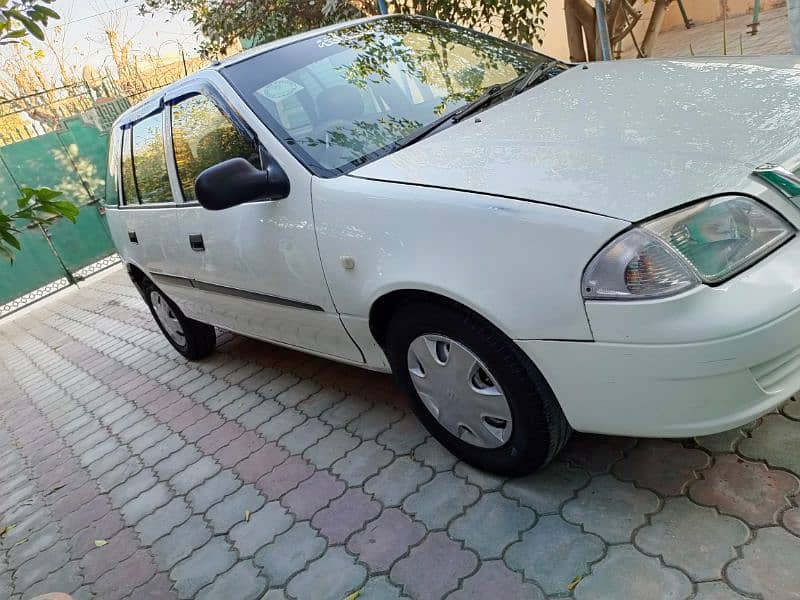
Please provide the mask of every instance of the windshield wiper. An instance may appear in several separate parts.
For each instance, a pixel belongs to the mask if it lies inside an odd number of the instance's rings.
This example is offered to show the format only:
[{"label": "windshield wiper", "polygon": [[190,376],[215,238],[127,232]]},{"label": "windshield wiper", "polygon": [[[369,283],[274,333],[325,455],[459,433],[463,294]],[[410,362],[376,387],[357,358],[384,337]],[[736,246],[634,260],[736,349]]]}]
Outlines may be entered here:
[{"label": "windshield wiper", "polygon": [[520,79],[514,88],[514,95],[518,94],[530,87],[550,77],[552,70],[562,64],[559,60],[549,60],[539,64],[532,68],[524,78]]},{"label": "windshield wiper", "polygon": [[424,126],[418,129],[410,135],[398,141],[395,145],[402,148],[412,144],[427,136],[434,131],[443,125],[449,122],[456,123],[483,107],[498,97],[507,88],[508,84],[503,85],[496,84],[486,89],[480,96],[468,103],[452,111],[445,114]]}]

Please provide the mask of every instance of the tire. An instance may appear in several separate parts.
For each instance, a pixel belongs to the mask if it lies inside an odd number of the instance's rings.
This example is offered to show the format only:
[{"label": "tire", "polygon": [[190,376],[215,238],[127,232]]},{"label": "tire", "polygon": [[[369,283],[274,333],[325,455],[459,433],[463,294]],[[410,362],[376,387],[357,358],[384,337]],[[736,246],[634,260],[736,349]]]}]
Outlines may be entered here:
[{"label": "tire", "polygon": [[[214,352],[216,345],[216,333],[213,326],[193,320],[185,316],[173,301],[169,298],[149,280],[145,280],[142,286],[144,298],[157,324],[168,341],[181,355],[190,360],[199,360]],[[167,311],[164,317],[168,322],[162,322],[163,311]]]},{"label": "tire", "polygon": [[[498,474],[515,476],[530,473],[545,465],[555,457],[570,437],[572,431],[552,391],[541,373],[516,344],[486,320],[456,305],[450,307],[436,303],[416,301],[399,307],[389,322],[386,340],[387,354],[395,376],[410,395],[415,413],[431,434],[457,457],[478,468]],[[460,394],[461,382],[426,389],[445,390],[438,395],[442,405],[437,419],[421,397],[412,378],[420,385],[425,378],[429,387],[435,381],[424,370],[436,371],[438,365],[455,371],[456,377],[445,381],[466,381],[473,391],[484,385],[491,396],[498,392],[505,397],[507,409],[498,408],[497,413],[505,412],[502,418],[492,417],[477,409],[472,409],[470,425],[454,426],[452,417],[448,429],[441,415],[463,412],[463,398],[472,393],[468,389]],[[463,377],[464,368],[448,367],[439,359],[448,360],[456,354],[440,355],[440,347],[468,358],[468,353],[478,360],[472,368],[478,375]],[[502,397],[494,396],[490,401],[500,407]],[[436,395],[423,392],[430,404]],[[422,357],[427,350],[431,355]],[[427,362],[433,356],[434,363]]]}]

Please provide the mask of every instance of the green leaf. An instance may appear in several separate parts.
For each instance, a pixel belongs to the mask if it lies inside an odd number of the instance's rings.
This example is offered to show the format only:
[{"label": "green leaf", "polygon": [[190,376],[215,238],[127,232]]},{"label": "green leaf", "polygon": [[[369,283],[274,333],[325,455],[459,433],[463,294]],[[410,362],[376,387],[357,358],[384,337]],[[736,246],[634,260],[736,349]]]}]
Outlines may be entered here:
[{"label": "green leaf", "polygon": [[20,243],[13,234],[8,231],[4,230],[0,230],[0,236],[8,245],[12,246],[17,250],[21,249]]},{"label": "green leaf", "polygon": [[43,187],[41,188],[37,188],[32,190],[33,194],[40,200],[44,201],[48,201],[63,194],[63,192],[51,189],[52,188]]},{"label": "green leaf", "polygon": [[0,243],[0,256],[2,256],[6,258],[9,262],[13,264],[14,260],[14,256],[12,252],[4,245]]},{"label": "green leaf", "polygon": [[44,40],[44,32],[34,20],[24,15],[20,14],[20,15],[16,17],[34,37],[41,41]]}]

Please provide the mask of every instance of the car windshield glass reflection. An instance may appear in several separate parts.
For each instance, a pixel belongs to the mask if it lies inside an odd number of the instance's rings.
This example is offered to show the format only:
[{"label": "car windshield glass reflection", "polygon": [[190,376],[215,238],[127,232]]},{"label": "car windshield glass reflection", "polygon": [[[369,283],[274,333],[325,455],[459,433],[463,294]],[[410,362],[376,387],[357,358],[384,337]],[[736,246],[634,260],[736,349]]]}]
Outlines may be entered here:
[{"label": "car windshield glass reflection", "polygon": [[227,67],[224,72],[259,116],[307,165],[329,175],[344,172],[396,147],[397,143],[421,128],[481,96],[487,89],[517,80],[547,58],[525,48],[470,30],[428,19],[413,17],[394,17],[361,23],[272,50]]}]

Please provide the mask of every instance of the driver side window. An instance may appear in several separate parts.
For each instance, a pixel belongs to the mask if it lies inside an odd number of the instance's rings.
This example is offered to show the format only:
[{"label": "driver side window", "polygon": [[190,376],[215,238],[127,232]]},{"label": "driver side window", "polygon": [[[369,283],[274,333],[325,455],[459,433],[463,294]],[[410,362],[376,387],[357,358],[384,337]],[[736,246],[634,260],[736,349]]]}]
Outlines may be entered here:
[{"label": "driver side window", "polygon": [[171,110],[173,147],[178,176],[185,202],[196,201],[194,183],[198,175],[207,168],[231,158],[240,157],[245,159],[260,168],[258,151],[211,99],[203,95],[194,95],[174,105]]}]

